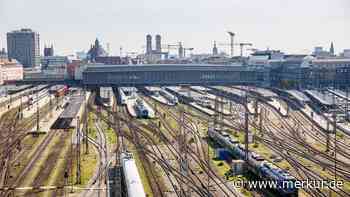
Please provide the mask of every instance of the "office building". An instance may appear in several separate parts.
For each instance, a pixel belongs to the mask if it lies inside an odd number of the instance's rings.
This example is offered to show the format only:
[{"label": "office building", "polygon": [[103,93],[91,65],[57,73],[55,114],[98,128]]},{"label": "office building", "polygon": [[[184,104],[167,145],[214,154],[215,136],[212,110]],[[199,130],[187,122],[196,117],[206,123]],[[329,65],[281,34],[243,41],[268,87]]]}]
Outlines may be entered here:
[{"label": "office building", "polygon": [[9,60],[8,58],[2,59],[0,57],[0,84],[6,83],[23,79],[23,67],[19,62],[14,59]]},{"label": "office building", "polygon": [[30,29],[20,29],[22,30],[18,30],[7,33],[7,40],[8,58],[17,60],[26,68],[40,67],[40,41],[39,34],[35,32]]},{"label": "office building", "polygon": [[45,45],[44,52],[44,56],[46,57],[50,56],[54,56],[54,49],[52,44],[51,47],[46,47]]},{"label": "office building", "polygon": [[67,56],[46,56],[41,58],[41,66],[45,68],[45,67],[62,66],[66,66],[69,61]]}]

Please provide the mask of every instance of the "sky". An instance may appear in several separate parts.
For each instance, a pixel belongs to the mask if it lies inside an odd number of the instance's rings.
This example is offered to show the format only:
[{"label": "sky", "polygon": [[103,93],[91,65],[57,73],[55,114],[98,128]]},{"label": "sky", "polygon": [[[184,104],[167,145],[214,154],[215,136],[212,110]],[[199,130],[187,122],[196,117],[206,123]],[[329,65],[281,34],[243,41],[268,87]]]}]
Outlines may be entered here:
[{"label": "sky", "polygon": [[[41,50],[45,44],[54,44],[55,54],[64,55],[72,54],[78,51],[87,50],[97,37],[105,48],[109,42],[112,55],[119,55],[119,48],[123,47],[123,52],[142,52],[146,34],[162,35],[163,44],[174,44],[182,41],[185,47],[194,47],[194,53],[210,53],[214,40],[220,43],[229,43],[229,38],[226,31],[236,32],[235,42],[250,42],[254,44],[253,48],[266,49],[278,49],[290,53],[310,53],[315,46],[322,46],[328,49],[333,40],[336,52],[340,52],[346,48],[350,48],[350,12],[346,12],[350,7],[350,0],[212,0],[120,0],[0,0],[0,48],[6,48],[6,32],[22,28],[30,28],[40,33]],[[228,46],[219,46],[219,51],[229,52]],[[235,53],[239,52],[237,46]]]}]

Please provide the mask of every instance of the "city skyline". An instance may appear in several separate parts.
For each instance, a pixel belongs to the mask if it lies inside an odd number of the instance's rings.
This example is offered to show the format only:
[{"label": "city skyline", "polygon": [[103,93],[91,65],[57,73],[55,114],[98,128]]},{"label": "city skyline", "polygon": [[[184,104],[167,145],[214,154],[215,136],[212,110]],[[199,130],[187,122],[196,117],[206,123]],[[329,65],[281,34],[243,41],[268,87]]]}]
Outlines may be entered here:
[{"label": "city skyline", "polygon": [[[300,0],[292,1],[285,1],[269,0],[262,2],[258,1],[224,1],[220,4],[212,1],[189,2],[181,0],[169,6],[169,3],[158,0],[143,2],[130,1],[121,3],[109,0],[101,1],[97,4],[92,1],[46,1],[40,0],[33,2],[18,0],[2,0],[0,4],[0,48],[6,48],[6,33],[20,28],[30,28],[39,33],[41,38],[41,50],[45,44],[53,44],[56,52],[61,55],[73,54],[77,51],[88,50],[91,44],[97,36],[105,48],[108,42],[111,47],[111,54],[118,55],[120,46],[122,46],[124,52],[138,51],[143,52],[142,46],[146,43],[145,34],[160,34],[164,43],[175,43],[182,41],[186,47],[195,47],[195,53],[210,53],[215,39],[218,43],[229,42],[229,37],[225,34],[228,30],[236,32],[236,42],[252,42],[255,48],[263,49],[267,48],[278,49],[291,53],[311,53],[314,46],[322,46],[328,50],[331,42],[334,42],[335,52],[339,53],[344,49],[350,47],[350,40],[344,36],[350,33],[350,27],[345,24],[350,15],[344,11],[350,6],[346,0],[327,1],[323,0],[312,0],[305,2]],[[229,52],[229,48],[219,46],[219,51]],[[238,46],[235,51],[238,56]]]}]

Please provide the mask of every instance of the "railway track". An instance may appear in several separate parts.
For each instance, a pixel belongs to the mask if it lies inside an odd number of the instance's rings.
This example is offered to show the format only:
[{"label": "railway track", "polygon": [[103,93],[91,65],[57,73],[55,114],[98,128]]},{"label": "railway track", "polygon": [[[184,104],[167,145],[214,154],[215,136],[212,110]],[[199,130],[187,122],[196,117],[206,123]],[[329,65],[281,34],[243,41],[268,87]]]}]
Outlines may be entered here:
[{"label": "railway track", "polygon": [[[7,163],[13,167],[14,163],[18,160],[22,150],[21,145],[21,141],[28,135],[27,131],[31,129],[34,125],[36,121],[36,116],[34,115],[28,118],[19,121],[19,113],[18,108],[13,109],[16,113],[15,118],[10,118],[14,116],[9,116],[5,115],[6,119],[12,119],[7,122],[13,122],[14,120],[14,125],[8,128],[12,128],[12,132],[7,132],[7,135],[5,135],[4,140],[0,142],[0,146],[4,147],[3,152],[1,151],[2,161],[7,158]],[[49,132],[45,137],[43,141],[38,145],[36,150],[33,152],[33,156],[30,159],[14,178],[10,181],[8,181],[8,177],[5,178],[2,185],[11,188],[16,188],[22,179],[23,179],[33,166],[45,148],[50,142],[55,134],[55,132]],[[48,114],[51,109],[47,105],[42,108],[40,113],[45,116]],[[11,190],[2,193],[3,196],[8,196],[12,194]],[[8,168],[3,168],[5,174],[7,170],[11,167],[6,167]]]},{"label": "railway track", "polygon": [[[176,192],[177,185],[182,185],[180,183],[185,184],[184,178],[187,182],[188,181],[192,182],[194,186],[190,186],[196,188],[198,189],[192,191],[202,192],[200,196],[206,193],[206,189],[203,189],[204,183],[198,177],[194,177],[198,180],[195,181],[192,177],[189,181],[188,177],[184,176],[178,170],[172,173],[173,174],[169,173],[169,168],[174,170],[174,168],[163,158],[167,158],[167,155],[164,155],[158,146],[150,146],[150,144],[156,144],[153,139],[148,132],[144,132],[141,128],[146,128],[155,132],[157,129],[154,124],[150,126],[144,124],[137,120],[133,119],[133,121],[129,121],[125,122],[131,130],[137,130],[138,135],[141,135],[142,139],[139,139],[147,144],[141,149],[146,153],[147,157],[152,157],[153,162],[157,161],[158,165],[161,166],[166,175],[170,176],[170,175],[174,178],[169,180],[175,180],[176,184],[174,189]],[[178,157],[179,153],[175,147],[174,147],[169,139],[163,139],[167,149],[176,157]],[[136,137],[129,134],[129,141],[133,142]],[[203,164],[208,162],[196,160],[195,161]],[[191,157],[195,157],[195,152],[191,152]],[[194,169],[190,169],[191,173],[195,175]],[[153,153],[158,151],[159,155]],[[150,147],[153,151],[148,151]],[[200,187],[196,186],[199,182]],[[138,125],[134,125],[135,121]],[[228,194],[225,196],[233,196]],[[126,134],[126,138],[128,138]],[[220,186],[222,185],[218,183]],[[191,159],[197,159],[193,158]]]},{"label": "railway track", "polygon": [[[39,159],[42,153],[52,140],[55,135],[58,132],[56,131],[50,131],[45,137],[45,138],[38,147],[34,153],[30,160],[17,176],[16,176],[14,180],[9,186],[11,188],[17,187],[23,179],[30,171],[33,167],[38,159]],[[11,194],[11,192],[8,193],[3,196],[10,196]]]},{"label": "railway track", "polygon": [[[290,124],[294,123],[289,120],[282,119],[278,114],[280,125],[274,124],[272,120],[265,118],[263,127],[264,133],[269,132],[268,138],[272,138],[270,141],[265,138],[258,138],[262,143],[281,156],[294,167],[296,172],[299,177],[307,178],[314,180],[315,178],[324,179],[321,175],[316,173],[307,166],[300,163],[299,158],[305,158],[315,163],[315,165],[323,165],[328,167],[330,173],[334,172],[334,157],[322,153],[302,140],[301,136],[298,136],[296,129],[292,128]],[[236,116],[230,119],[230,123],[221,122],[222,125],[236,130],[237,131],[243,131],[244,127],[242,123],[244,120],[244,116],[241,112],[237,111]],[[337,171],[344,180],[349,180],[349,164],[337,160],[338,168],[337,166]],[[348,191],[340,190],[331,191],[341,196],[345,196],[350,195]],[[259,129],[259,127],[252,118],[249,118],[249,125],[255,129]],[[314,196],[325,196],[322,192],[318,190],[314,191],[309,191],[310,194]],[[348,145],[344,144],[341,144],[342,148],[342,155],[346,157],[347,153]],[[295,122],[302,124],[300,117],[291,116],[291,119]],[[285,155],[281,150],[287,151],[290,155]],[[306,127],[303,127],[304,132],[309,132]],[[318,158],[313,155],[322,155],[322,157]],[[274,136],[270,134],[280,134],[278,137]],[[274,113],[274,111],[269,109],[270,113]],[[285,132],[281,133],[281,128]],[[303,150],[299,148],[303,146]],[[322,161],[327,160],[327,163]],[[305,175],[303,177],[299,174]],[[224,117],[224,119],[228,119]]]},{"label": "railway track", "polygon": [[[282,122],[282,126],[284,129],[283,135],[279,132],[281,128],[277,125],[271,121],[267,121],[269,127],[274,130],[276,134],[280,135],[279,137],[283,139],[284,137],[286,140],[285,144],[286,143],[292,142],[298,146],[296,147],[302,147],[306,149],[304,150],[303,150],[299,148],[299,152],[304,151],[303,154],[308,154],[311,159],[312,155],[316,155],[320,158],[319,159],[315,157],[315,161],[316,159],[320,164],[325,163],[324,166],[327,163],[334,164],[335,161],[339,166],[339,168],[343,167],[344,168],[342,172],[348,174],[349,176],[343,178],[348,178],[345,180],[349,180],[350,176],[350,164],[339,160],[338,158],[336,159],[333,157],[317,149],[306,142],[294,128],[290,125],[289,125],[287,121],[281,120]],[[330,165],[326,167],[332,167],[332,165]]]},{"label": "railway track", "polygon": [[[188,117],[189,113],[184,113],[184,117],[183,124],[185,130],[193,137],[197,139],[194,147],[196,151],[190,150],[190,159],[195,161],[197,166],[198,164],[209,178],[213,181],[215,186],[216,186],[223,191],[227,190],[232,195],[240,195],[234,191],[225,184],[216,174],[211,168],[208,164],[208,158],[203,156],[207,155],[207,149],[204,148],[202,137],[195,123]],[[166,106],[162,106],[163,111],[169,116],[181,124],[180,115],[171,110],[171,108]],[[160,115],[160,119],[167,129],[173,139],[176,139],[177,132],[173,129],[171,127],[167,121]],[[157,130],[157,125],[152,125],[155,127],[154,131]],[[161,135],[161,131],[156,134]],[[204,185],[201,181],[200,185]],[[229,195],[225,191],[224,194]],[[168,144],[172,144],[169,141]]]},{"label": "railway track", "polygon": [[[326,169],[331,173],[333,173],[335,169],[333,164],[335,160],[339,166],[337,168],[338,176],[347,181],[348,181],[350,177],[349,170],[349,164],[340,161],[314,148],[304,141],[302,139],[298,134],[298,133],[286,120],[280,119],[281,126],[277,124],[269,120],[265,120],[266,122],[264,129],[267,133],[269,138],[271,138],[271,141],[261,140],[267,146],[271,149],[276,151],[281,150],[287,151],[289,154],[287,158],[284,154],[280,155],[285,158],[292,166],[297,168],[296,170],[304,169],[303,173],[310,174],[306,178],[313,180],[323,180],[328,178],[315,172],[311,168],[299,162],[299,158],[307,159],[309,161]],[[349,192],[342,189],[337,190],[331,190],[341,196],[345,196],[350,195]],[[279,145],[279,149],[277,149],[273,146],[271,144]],[[284,133],[280,133],[281,128],[282,126]]]}]

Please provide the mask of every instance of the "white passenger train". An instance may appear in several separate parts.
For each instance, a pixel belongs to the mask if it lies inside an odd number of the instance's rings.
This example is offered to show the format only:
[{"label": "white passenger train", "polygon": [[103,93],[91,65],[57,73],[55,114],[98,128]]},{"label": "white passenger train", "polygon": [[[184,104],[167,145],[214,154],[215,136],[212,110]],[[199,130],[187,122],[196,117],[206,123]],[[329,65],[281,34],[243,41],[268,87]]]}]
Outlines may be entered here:
[{"label": "white passenger train", "polygon": [[137,89],[134,87],[119,87],[118,90],[118,101],[121,105],[125,105],[128,99],[135,99],[137,95],[136,96]]},{"label": "white passenger train", "polygon": [[134,159],[132,153],[125,152],[121,154],[121,159],[124,177],[126,188],[127,186],[127,191],[128,197],[144,197],[146,196],[141,180],[140,176],[138,172],[136,164]]},{"label": "white passenger train", "polygon": [[145,105],[143,100],[139,99],[137,99],[134,106],[135,111],[138,118],[150,118],[150,113],[146,106]]},{"label": "white passenger train", "polygon": [[121,89],[123,88],[118,88],[118,96],[120,104],[125,105],[126,103],[126,96],[123,90]]},{"label": "white passenger train", "polygon": [[100,87],[100,96],[102,104],[108,107],[112,107],[114,104],[114,96],[113,89],[110,87]]},{"label": "white passenger train", "polygon": [[166,98],[169,102],[170,104],[175,105],[178,103],[178,98],[167,91],[163,88],[159,91],[159,94]]}]

